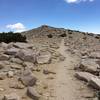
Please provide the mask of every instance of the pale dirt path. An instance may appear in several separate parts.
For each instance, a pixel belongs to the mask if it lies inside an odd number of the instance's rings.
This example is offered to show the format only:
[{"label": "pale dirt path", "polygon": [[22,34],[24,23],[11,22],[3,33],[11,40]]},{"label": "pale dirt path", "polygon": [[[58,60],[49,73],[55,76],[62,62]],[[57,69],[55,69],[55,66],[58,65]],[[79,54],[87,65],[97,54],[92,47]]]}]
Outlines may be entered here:
[{"label": "pale dirt path", "polygon": [[[53,95],[54,97],[48,99],[51,100],[87,100],[89,99],[85,99],[81,97],[83,94],[83,93],[87,94],[85,93],[90,93],[90,90],[88,88],[84,88],[83,82],[82,84],[80,81],[76,80],[75,76],[74,78],[75,71],[73,69],[76,63],[77,65],[78,61],[73,58],[69,53],[65,52],[66,48],[64,45],[64,38],[61,43],[60,47],[58,51],[64,56],[67,58],[62,62],[59,63],[55,65],[56,67],[56,76],[54,82],[52,83],[53,85],[52,89]],[[83,89],[81,92],[80,89]]]}]

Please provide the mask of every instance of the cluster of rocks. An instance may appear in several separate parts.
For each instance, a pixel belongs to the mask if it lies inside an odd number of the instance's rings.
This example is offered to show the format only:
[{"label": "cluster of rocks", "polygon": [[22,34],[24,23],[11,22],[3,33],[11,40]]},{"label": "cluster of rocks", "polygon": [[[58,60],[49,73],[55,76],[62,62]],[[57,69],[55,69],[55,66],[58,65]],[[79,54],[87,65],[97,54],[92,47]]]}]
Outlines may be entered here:
[{"label": "cluster of rocks", "polygon": [[[20,89],[25,89],[27,96],[31,98],[31,99],[38,100],[40,97],[40,95],[34,87],[36,84],[38,79],[36,75],[33,72],[36,68],[38,64],[47,64],[51,63],[52,59],[52,55],[53,56],[51,52],[45,50],[45,51],[40,50],[36,48],[35,48],[33,44],[25,43],[10,43],[8,44],[4,43],[0,43],[0,82],[5,81],[3,80],[10,79],[14,81],[10,81],[10,84],[6,84],[9,85],[9,88]],[[0,98],[0,100],[17,100],[21,100],[21,97],[15,92],[16,93],[11,92],[13,93],[4,94],[3,97],[1,93],[2,99]],[[44,74],[53,73],[46,70],[44,70],[43,72]],[[12,79],[16,79],[16,81],[15,81]],[[2,89],[0,91],[3,91],[3,87]],[[54,72],[53,74],[55,74]]]},{"label": "cluster of rocks", "polygon": [[77,66],[75,66],[75,70],[77,70],[76,74],[75,72],[75,77],[79,79],[88,83],[88,87],[89,86],[98,91],[100,91],[100,51],[94,51],[96,52],[84,53],[85,54],[81,53],[81,60],[79,65]]}]

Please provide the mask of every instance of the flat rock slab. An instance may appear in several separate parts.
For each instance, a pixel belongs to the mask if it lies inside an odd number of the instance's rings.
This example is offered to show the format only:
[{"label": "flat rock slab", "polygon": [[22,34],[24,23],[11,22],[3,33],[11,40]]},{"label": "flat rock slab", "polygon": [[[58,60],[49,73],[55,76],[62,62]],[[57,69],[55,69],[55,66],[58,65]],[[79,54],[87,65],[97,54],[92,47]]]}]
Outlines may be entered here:
[{"label": "flat rock slab", "polygon": [[27,90],[27,95],[34,100],[39,100],[40,95],[38,93],[33,87],[28,87]]},{"label": "flat rock slab", "polygon": [[36,84],[37,79],[30,70],[25,70],[25,72],[24,70],[20,79],[22,83],[26,86],[32,86]]},{"label": "flat rock slab", "polygon": [[28,48],[32,48],[33,46],[33,44],[25,43],[24,43],[17,42],[13,44],[14,47],[22,49]]},{"label": "flat rock slab", "polygon": [[4,100],[20,100],[20,98],[17,94],[13,93],[7,95],[5,95],[3,99]]},{"label": "flat rock slab", "polygon": [[9,58],[9,56],[5,54],[0,54],[0,61],[8,60]]},{"label": "flat rock slab", "polygon": [[92,77],[90,81],[89,80],[89,85],[90,85],[94,88],[98,90],[100,90],[100,79],[97,77]]},{"label": "flat rock slab", "polygon": [[91,78],[97,77],[95,76],[94,75],[87,72],[76,72],[75,75],[75,77],[79,79],[84,81],[88,82],[92,79]]},{"label": "flat rock slab", "polygon": [[51,61],[51,53],[49,52],[40,52],[38,56],[37,57],[37,63],[40,64],[49,64]]},{"label": "flat rock slab", "polygon": [[36,53],[31,49],[23,49],[19,51],[16,55],[17,57],[24,61],[26,61],[34,63],[36,62]]},{"label": "flat rock slab", "polygon": [[12,55],[16,55],[18,53],[19,49],[17,48],[12,47],[12,48],[6,50],[5,53],[5,54]]},{"label": "flat rock slab", "polygon": [[96,62],[95,60],[89,59],[83,59],[79,67],[81,68],[79,69],[83,69],[81,70],[89,72],[92,73],[94,73],[98,71],[98,67],[99,69],[100,67]]},{"label": "flat rock slab", "polygon": [[90,52],[92,53],[88,56],[91,58],[93,58],[100,59],[100,52]]}]

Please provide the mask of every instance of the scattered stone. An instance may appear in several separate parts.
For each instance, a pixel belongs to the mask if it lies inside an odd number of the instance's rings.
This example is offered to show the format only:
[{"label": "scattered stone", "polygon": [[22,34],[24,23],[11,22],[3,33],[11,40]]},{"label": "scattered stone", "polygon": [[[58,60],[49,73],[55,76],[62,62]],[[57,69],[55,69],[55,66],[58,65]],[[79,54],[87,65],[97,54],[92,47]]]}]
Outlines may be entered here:
[{"label": "scattered stone", "polygon": [[4,95],[4,96],[3,100],[20,100],[20,97],[15,93],[10,93],[12,94]]},{"label": "scattered stone", "polygon": [[94,100],[100,100],[100,99],[99,99],[96,97],[92,99]]},{"label": "scattered stone", "polygon": [[8,46],[9,45],[3,42],[0,44],[0,45],[2,48],[7,49]]},{"label": "scattered stone", "polygon": [[28,68],[32,70],[34,69],[34,64],[31,62],[25,62],[24,61],[23,66]]},{"label": "scattered stone", "polygon": [[14,69],[18,69],[18,70],[22,69],[22,65],[15,63],[10,63],[11,68]]},{"label": "scattered stone", "polygon": [[24,43],[17,42],[13,44],[14,47],[22,49],[28,48],[32,49],[33,45],[34,44]]},{"label": "scattered stone", "polygon": [[95,73],[97,72],[99,67],[100,67],[96,62],[96,61],[89,59],[84,59],[86,60],[82,60],[80,67],[79,65],[80,69],[83,69],[81,70],[86,71],[94,74]]},{"label": "scattered stone", "polygon": [[12,71],[8,71],[7,75],[8,75],[9,78],[12,78],[14,76],[14,72]]},{"label": "scattered stone", "polygon": [[0,61],[8,60],[9,58],[9,56],[4,54],[0,54]]},{"label": "scattered stone", "polygon": [[51,61],[51,53],[49,52],[40,52],[38,56],[37,57],[37,63],[40,64],[49,64]]},{"label": "scattered stone", "polygon": [[20,79],[22,83],[26,86],[32,86],[36,84],[37,79],[30,70],[24,70]]},{"label": "scattered stone", "polygon": [[88,56],[91,58],[93,58],[100,59],[100,52],[90,52],[92,53]]},{"label": "scattered stone", "polygon": [[0,91],[4,91],[5,89],[0,87]]},{"label": "scattered stone", "polygon": [[4,80],[6,78],[7,74],[8,73],[3,72],[0,72],[0,80]]},{"label": "scattered stone", "polygon": [[24,85],[19,82],[11,82],[9,85],[10,88],[19,89],[24,89],[26,87]]},{"label": "scattered stone", "polygon": [[89,85],[98,90],[100,90],[100,79],[97,77],[92,77],[89,82]]},{"label": "scattered stone", "polygon": [[75,77],[81,80],[88,82],[92,79],[90,78],[97,77],[95,76],[94,75],[87,72],[76,72],[75,75]]},{"label": "scattered stone", "polygon": [[5,54],[12,55],[16,55],[18,53],[19,49],[17,48],[12,47],[12,48],[6,50],[5,53]]},{"label": "scattered stone", "polygon": [[40,95],[38,93],[33,87],[28,87],[27,90],[27,95],[34,100],[39,100]]},{"label": "scattered stone", "polygon": [[44,69],[43,72],[45,74],[55,74],[57,73],[47,70]]},{"label": "scattered stone", "polygon": [[12,58],[11,57],[10,62],[14,63],[21,64],[24,62],[18,58]]},{"label": "scattered stone", "polygon": [[5,65],[4,63],[0,61],[0,69],[2,69],[6,66]]},{"label": "scattered stone", "polygon": [[21,59],[21,60],[30,62],[35,63],[36,63],[36,54],[33,50],[29,49],[23,49],[19,51],[19,52],[15,55]]},{"label": "scattered stone", "polygon": [[65,59],[65,57],[64,56],[60,56],[59,59],[60,61],[64,61]]}]

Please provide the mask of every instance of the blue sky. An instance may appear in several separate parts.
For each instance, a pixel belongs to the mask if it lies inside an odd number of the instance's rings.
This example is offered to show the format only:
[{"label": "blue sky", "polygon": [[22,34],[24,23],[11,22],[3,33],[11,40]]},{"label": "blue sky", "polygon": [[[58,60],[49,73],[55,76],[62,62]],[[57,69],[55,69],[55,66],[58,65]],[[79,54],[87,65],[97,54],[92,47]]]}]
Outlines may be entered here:
[{"label": "blue sky", "polygon": [[44,24],[50,25],[50,26],[66,28],[78,30],[82,31],[91,32],[100,33],[100,0],[0,0],[0,32],[5,31],[21,31],[28,30],[33,28],[38,27]]}]

